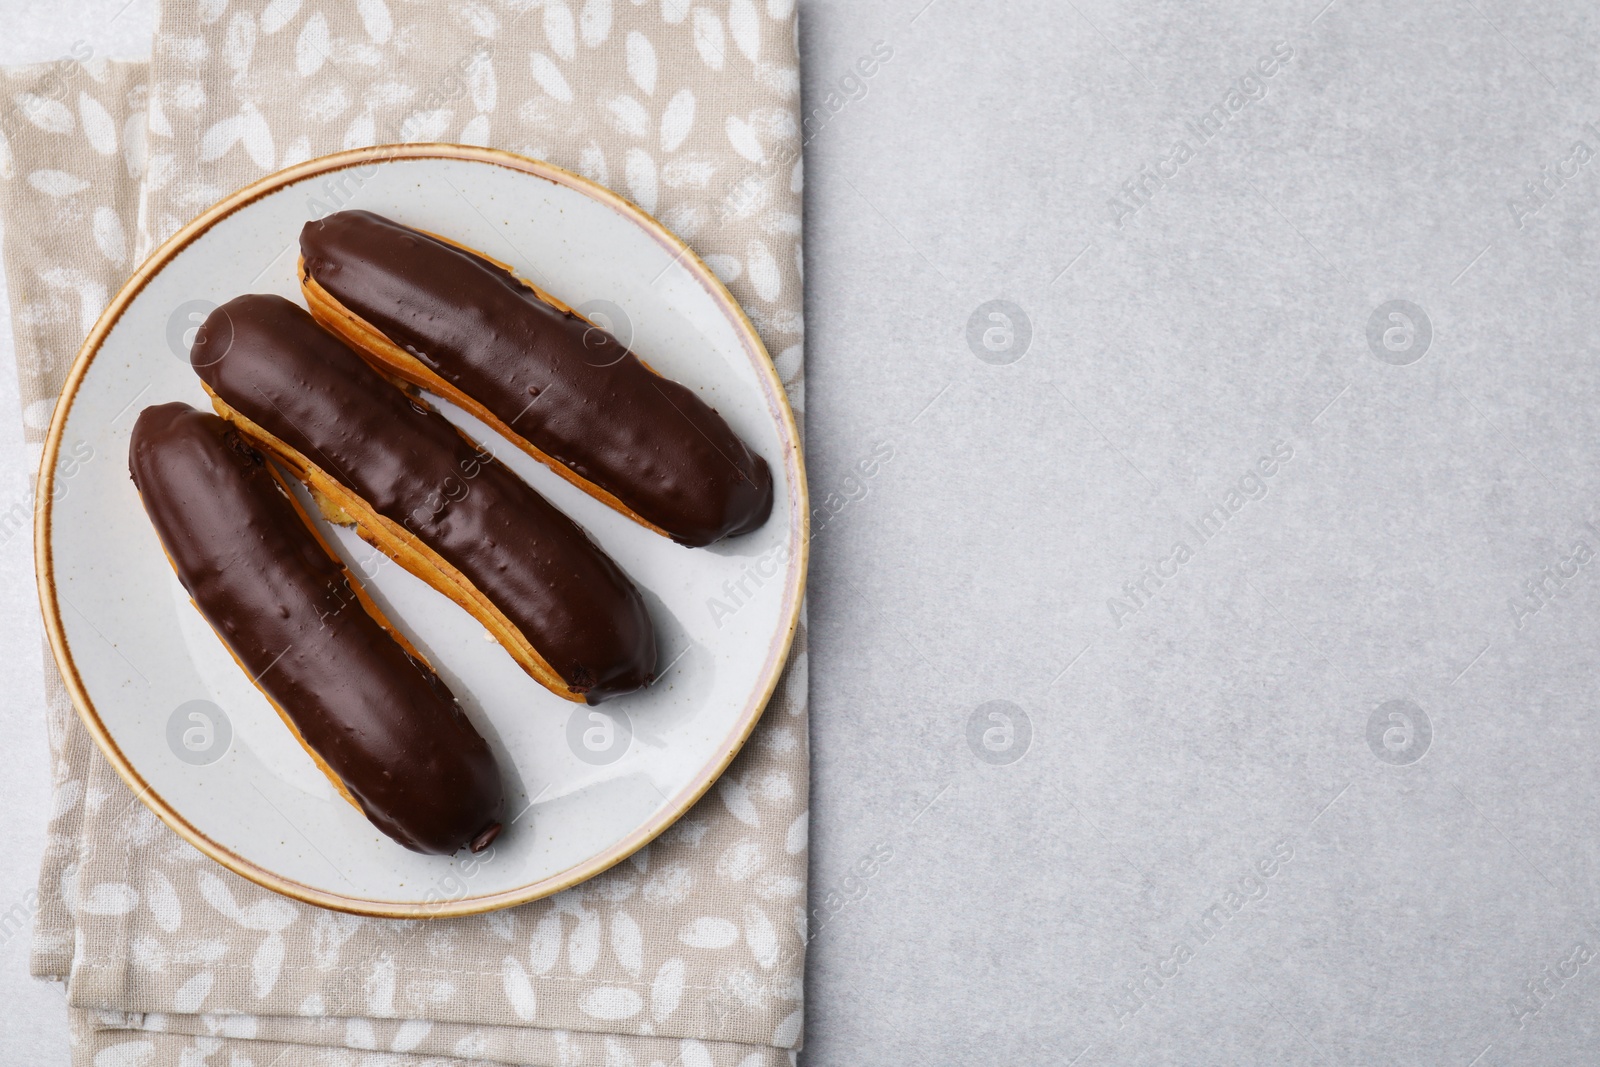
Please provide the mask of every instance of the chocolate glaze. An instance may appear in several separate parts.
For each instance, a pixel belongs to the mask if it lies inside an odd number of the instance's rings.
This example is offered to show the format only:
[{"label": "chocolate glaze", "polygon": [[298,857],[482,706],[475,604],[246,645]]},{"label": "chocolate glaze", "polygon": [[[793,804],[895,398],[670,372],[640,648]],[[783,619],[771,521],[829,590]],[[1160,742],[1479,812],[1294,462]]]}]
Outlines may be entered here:
[{"label": "chocolate glaze", "polygon": [[352,210],[305,224],[300,239],[305,273],[342,304],[496,416],[543,453],[616,497],[628,508],[684,545],[701,546],[759,528],[770,514],[774,492],[769,468],[694,391],[652,372],[609,334],[544,302],[507,271],[475,255],[367,211]]},{"label": "chocolate glaze", "polygon": [[182,583],[203,615],[263,691],[278,705],[382,832],[416,852],[448,854],[497,834],[504,816],[504,788],[494,756],[435,672],[406,652],[353,595],[344,569],[319,543],[257,451],[223,420],[179,402],[145,408],[134,425],[129,456],[130,471],[148,515]]},{"label": "chocolate glaze", "polygon": [[655,666],[655,637],[646,605],[626,574],[570,519],[431,408],[393,386],[299,306],[278,296],[246,295],[225,303],[209,316],[195,340],[190,359],[203,380],[228,405],[300,453],[382,515],[406,528],[455,568],[506,615],[572,690],[592,703],[648,685]]}]

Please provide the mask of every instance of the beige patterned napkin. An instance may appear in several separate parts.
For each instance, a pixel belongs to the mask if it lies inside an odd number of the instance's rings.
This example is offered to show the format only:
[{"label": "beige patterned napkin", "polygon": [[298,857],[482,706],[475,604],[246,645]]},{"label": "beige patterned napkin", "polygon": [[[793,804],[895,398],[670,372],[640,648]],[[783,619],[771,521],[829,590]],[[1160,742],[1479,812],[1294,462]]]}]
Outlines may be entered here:
[{"label": "beige patterned napkin", "polygon": [[[0,84],[0,200],[27,440],[36,455],[67,369],[89,325],[141,257],[200,210],[247,181],[300,160],[346,147],[405,140],[450,140],[493,145],[559,163],[613,187],[662,219],[714,265],[762,332],[797,409],[802,410],[799,107],[793,0],[172,0],[163,5],[149,65],[76,59],[6,73]],[[549,900],[476,918],[404,923],[330,913],[274,895],[225,871],[182,842],[133,797],[91,745],[50,663],[46,666],[55,805],[36,903],[34,973],[68,981],[76,1063],[96,1065],[501,1062],[522,1064],[761,1065],[789,1062],[800,1041],[806,917],[807,753],[805,635],[801,628],[788,671],[752,741],[714,790],[666,835],[609,873]],[[91,456],[85,462],[125,463],[125,456]]]}]

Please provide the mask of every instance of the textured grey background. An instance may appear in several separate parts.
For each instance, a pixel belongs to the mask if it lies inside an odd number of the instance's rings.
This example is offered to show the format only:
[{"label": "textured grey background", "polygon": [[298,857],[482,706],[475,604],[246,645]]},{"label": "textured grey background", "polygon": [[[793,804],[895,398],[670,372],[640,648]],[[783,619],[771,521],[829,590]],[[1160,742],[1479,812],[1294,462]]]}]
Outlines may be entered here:
[{"label": "textured grey background", "polygon": [[[812,583],[813,919],[805,1063],[1320,1063],[1537,1064],[1592,1061],[1600,995],[1600,788],[1596,782],[1600,596],[1600,368],[1592,358],[1600,236],[1600,24],[1582,2],[1523,8],[1501,0],[1188,3],[801,0],[807,108],[821,108],[807,149],[808,459],[819,517]],[[1,634],[14,667],[2,714],[14,770],[0,779],[0,902],[31,884],[46,796],[27,539],[0,544]],[[71,14],[12,0],[0,61],[55,58],[80,37],[133,56],[149,26],[148,4],[90,3]],[[9,1062],[61,1062],[64,1023],[59,994],[28,982],[17,937],[0,946],[0,1046]],[[25,497],[26,457],[13,418],[0,419],[0,506]],[[880,42],[894,54],[865,79],[850,72]],[[1012,304],[1006,352],[1005,320],[968,321],[991,300]],[[1225,116],[1215,137],[1194,128],[1214,104]],[[1386,318],[1394,299],[1416,306],[1407,321]]]}]

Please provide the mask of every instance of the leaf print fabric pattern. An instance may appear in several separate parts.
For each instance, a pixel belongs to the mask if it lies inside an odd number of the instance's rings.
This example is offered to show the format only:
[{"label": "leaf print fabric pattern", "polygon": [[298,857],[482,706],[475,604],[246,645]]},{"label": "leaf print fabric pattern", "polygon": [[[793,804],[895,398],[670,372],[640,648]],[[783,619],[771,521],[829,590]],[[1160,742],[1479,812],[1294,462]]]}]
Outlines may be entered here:
[{"label": "leaf print fabric pattern", "polygon": [[[492,145],[555,162],[610,186],[662,219],[713,265],[763,335],[798,414],[803,406],[799,169],[769,164],[797,154],[798,78],[793,5],[785,0],[404,0],[172,0],[162,5],[151,62],[65,61],[0,73],[0,196],[26,438],[35,463],[71,358],[106,302],[149,251],[207,205],[261,175],[321,154],[376,142],[443,140]],[[330,913],[269,893],[204,859],[137,802],[93,746],[45,652],[54,802],[39,886],[32,963],[34,974],[68,981],[75,1065],[230,1063],[321,1064],[380,1054],[384,1063],[667,1064],[761,1067],[789,1064],[802,1036],[806,858],[806,654],[802,623],[785,674],[755,735],[715,789],[661,838],[608,873],[548,900],[481,917],[406,923]]]}]

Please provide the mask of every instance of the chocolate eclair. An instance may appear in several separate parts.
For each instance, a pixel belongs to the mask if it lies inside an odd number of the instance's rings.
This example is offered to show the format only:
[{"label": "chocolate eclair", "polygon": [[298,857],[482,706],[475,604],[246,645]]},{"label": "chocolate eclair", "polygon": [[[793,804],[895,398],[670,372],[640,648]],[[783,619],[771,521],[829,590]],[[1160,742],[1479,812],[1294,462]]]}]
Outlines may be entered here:
[{"label": "chocolate eclair", "polygon": [[300,236],[302,288],[312,314],[386,372],[446,397],[466,409],[561,476],[617,510],[684,545],[697,547],[758,529],[770,515],[774,492],[769,467],[696,392],[653,371],[613,336],[514,274],[508,266],[449,240],[361,210],[348,210],[305,224]]},{"label": "chocolate eclair", "polygon": [[592,703],[648,685],[655,667],[657,645],[646,604],[628,577],[579,526],[431,407],[388,381],[297,305],[279,296],[246,295],[223,304],[206,319],[193,344],[190,358],[220,414],[279,459],[307,484],[331,521],[353,523],[361,536],[474,615],[534,679],[566,699]]},{"label": "chocolate eclair", "polygon": [[496,759],[446,686],[422,656],[386,620],[318,535],[269,461],[221,418],[176,402],[142,410],[132,431],[128,466],[142,502],[183,587],[234,657],[337,788],[382,832],[413,851],[448,855],[465,846],[480,852],[500,834],[505,794]]}]

